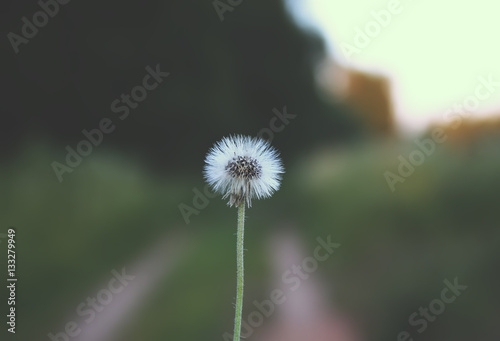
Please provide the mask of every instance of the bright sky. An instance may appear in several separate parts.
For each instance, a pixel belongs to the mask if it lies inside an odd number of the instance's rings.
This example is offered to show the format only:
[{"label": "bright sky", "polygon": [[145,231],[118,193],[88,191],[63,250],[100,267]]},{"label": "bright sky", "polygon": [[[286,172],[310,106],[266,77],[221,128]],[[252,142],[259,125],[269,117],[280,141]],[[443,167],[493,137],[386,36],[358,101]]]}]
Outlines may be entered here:
[{"label": "bright sky", "polygon": [[[436,121],[450,121],[444,113],[456,103],[468,105],[472,112],[471,116],[483,117],[494,112],[500,112],[500,2],[489,0],[360,0],[347,1],[325,0],[288,0],[295,14],[305,26],[313,27],[324,35],[331,52],[341,64],[386,75],[391,81],[397,122],[404,131],[417,131]],[[481,76],[485,78],[491,77],[499,84],[491,86],[489,93],[479,80]],[[375,18],[379,12],[379,24]],[[353,48],[349,54],[349,47]]]}]

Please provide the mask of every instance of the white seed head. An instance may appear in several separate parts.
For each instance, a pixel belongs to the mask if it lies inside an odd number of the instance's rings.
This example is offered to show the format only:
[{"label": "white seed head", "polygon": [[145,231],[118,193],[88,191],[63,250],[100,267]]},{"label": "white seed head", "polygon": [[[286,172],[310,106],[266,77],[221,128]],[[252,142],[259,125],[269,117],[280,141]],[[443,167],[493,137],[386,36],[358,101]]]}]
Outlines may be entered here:
[{"label": "white seed head", "polygon": [[280,186],[281,175],[284,170],[279,154],[268,142],[260,138],[255,138],[239,135],[224,138],[213,146],[208,153],[205,160],[204,177],[213,190],[222,194],[224,199],[229,197],[228,206],[238,206],[245,201],[250,208],[252,198],[260,199],[270,197]]}]

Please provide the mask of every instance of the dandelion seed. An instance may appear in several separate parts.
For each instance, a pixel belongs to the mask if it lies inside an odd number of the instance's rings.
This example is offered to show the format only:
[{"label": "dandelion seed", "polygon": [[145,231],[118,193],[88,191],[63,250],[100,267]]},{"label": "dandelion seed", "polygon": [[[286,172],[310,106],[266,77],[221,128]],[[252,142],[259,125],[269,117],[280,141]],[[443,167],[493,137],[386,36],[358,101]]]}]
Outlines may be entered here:
[{"label": "dandelion seed", "polygon": [[215,191],[221,193],[225,199],[229,197],[228,206],[237,206],[246,202],[247,206],[251,208],[251,201],[254,197],[258,199],[270,197],[280,187],[281,174],[285,172],[278,153],[266,140],[237,135],[224,138],[212,147],[206,157],[205,162],[204,175],[207,181]]}]

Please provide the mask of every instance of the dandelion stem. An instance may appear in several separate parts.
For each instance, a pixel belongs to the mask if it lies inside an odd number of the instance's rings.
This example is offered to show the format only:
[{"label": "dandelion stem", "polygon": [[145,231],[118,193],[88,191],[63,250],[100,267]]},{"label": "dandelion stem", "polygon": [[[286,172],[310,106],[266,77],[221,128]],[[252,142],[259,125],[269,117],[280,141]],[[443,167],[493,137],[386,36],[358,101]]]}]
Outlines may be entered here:
[{"label": "dandelion stem", "polygon": [[240,204],[238,208],[237,247],[237,294],[236,298],[235,319],[234,334],[233,341],[240,341],[241,326],[242,314],[243,298],[244,276],[244,231],[245,209],[245,205],[246,203],[244,199]]}]

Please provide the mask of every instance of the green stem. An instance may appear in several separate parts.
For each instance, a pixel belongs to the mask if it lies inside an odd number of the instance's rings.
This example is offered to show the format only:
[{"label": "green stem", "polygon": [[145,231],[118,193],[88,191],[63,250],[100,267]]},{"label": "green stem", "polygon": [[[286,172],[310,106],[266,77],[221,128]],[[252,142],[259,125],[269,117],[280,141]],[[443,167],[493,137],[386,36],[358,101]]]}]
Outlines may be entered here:
[{"label": "green stem", "polygon": [[235,319],[234,334],[233,341],[240,341],[241,325],[242,315],[243,297],[244,275],[244,260],[243,256],[244,252],[244,231],[245,209],[245,199],[240,204],[238,208],[238,216],[237,239],[237,290],[235,314]]}]

